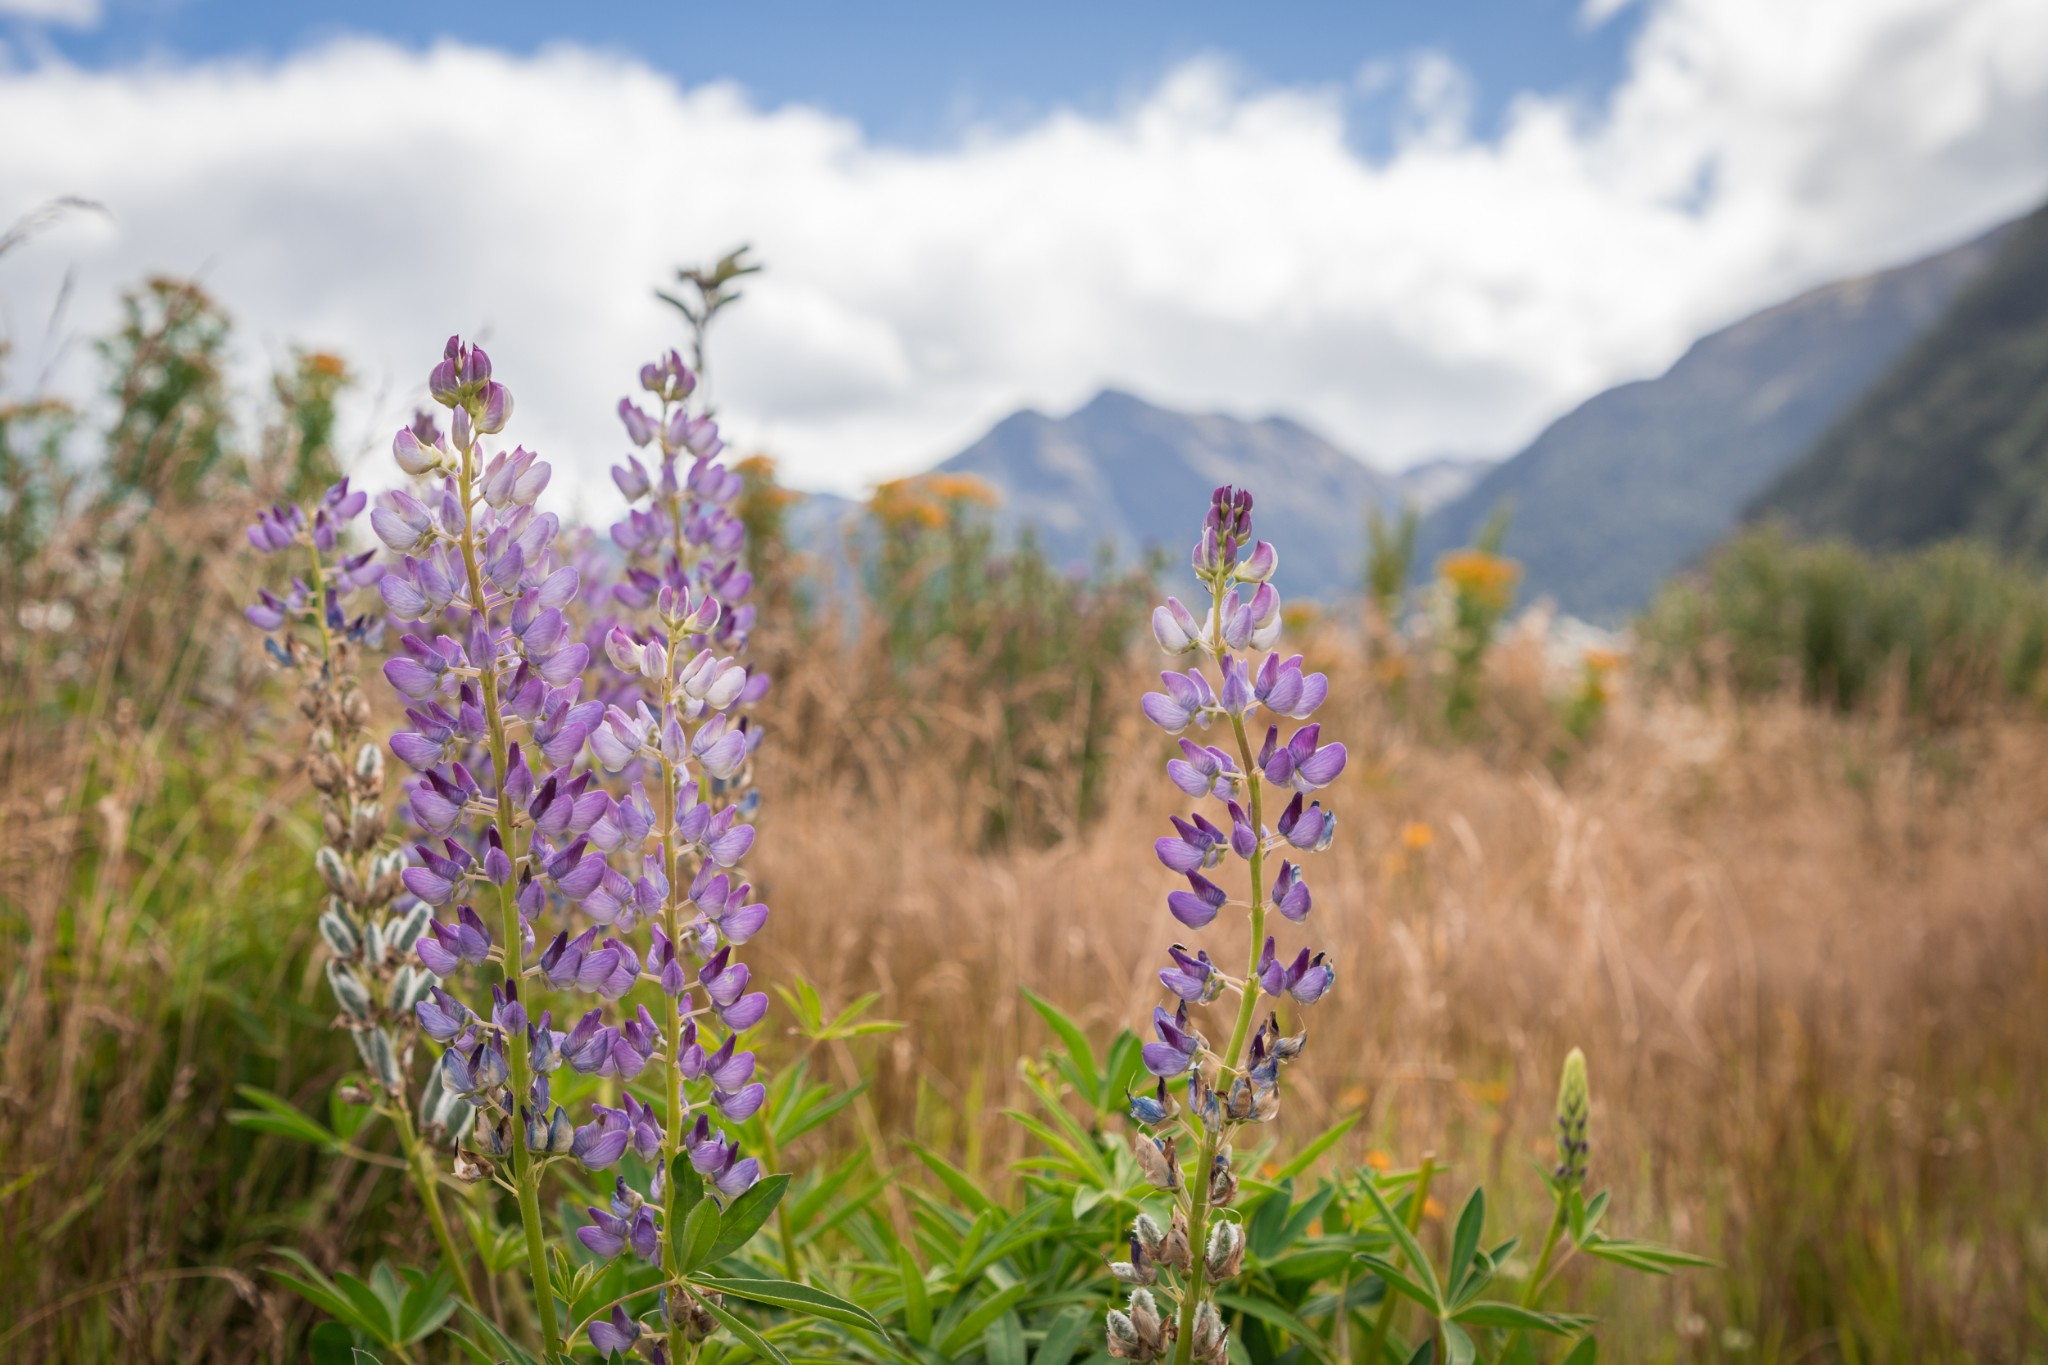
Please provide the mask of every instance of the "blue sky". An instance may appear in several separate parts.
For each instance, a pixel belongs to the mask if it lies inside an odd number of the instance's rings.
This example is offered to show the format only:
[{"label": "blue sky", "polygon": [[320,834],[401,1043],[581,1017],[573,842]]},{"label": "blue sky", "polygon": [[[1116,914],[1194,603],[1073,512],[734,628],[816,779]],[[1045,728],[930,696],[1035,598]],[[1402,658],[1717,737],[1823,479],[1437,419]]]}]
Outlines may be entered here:
[{"label": "blue sky", "polygon": [[1658,373],[1699,336],[1810,286],[1927,254],[2027,210],[2048,196],[2048,12],[2039,0],[1532,0],[1224,5],[1212,0],[870,5],[768,0],[740,7],[221,3],[210,0],[0,0],[0,130],[0,193],[0,225],[62,194],[101,202],[0,261],[0,333],[15,345],[7,382],[92,391],[89,338],[109,325],[121,289],[153,271],[199,276],[236,316],[245,389],[297,343],[338,349],[364,375],[348,419],[382,442],[450,331],[483,336],[519,394],[522,437],[601,503],[619,441],[611,406],[647,354],[676,340],[674,319],[650,295],[675,267],[750,241],[767,265],[714,343],[721,408],[741,444],[774,452],[796,484],[847,491],[942,460],[1022,405],[1064,412],[1111,385],[1181,409],[1296,417],[1368,462],[1390,469],[1441,454],[1507,455],[1601,387]]},{"label": "blue sky", "polygon": [[1360,137],[1384,144],[1386,129],[1370,116],[1375,92],[1357,89],[1360,69],[1421,50],[1442,52],[1471,77],[1476,127],[1495,127],[1506,103],[1521,92],[1569,93],[1595,103],[1616,83],[1640,15],[1630,6],[1596,24],[1582,16],[1582,0],[1438,0],[1434,3],[1321,0],[1253,5],[1205,0],[1043,0],[1036,4],[832,3],[827,0],[760,0],[744,5],[633,3],[594,4],[234,3],[229,0],[103,0],[97,22],[82,26],[17,22],[17,32],[77,63],[102,68],[164,57],[281,56],[342,34],[375,34],[416,49],[445,38],[527,54],[558,41],[624,51],[690,85],[731,78],[767,105],[809,104],[856,119],[874,137],[914,145],[949,136],[964,124],[1027,122],[1055,105],[1102,113],[1193,56],[1224,53],[1258,84],[1352,86],[1361,104]]}]

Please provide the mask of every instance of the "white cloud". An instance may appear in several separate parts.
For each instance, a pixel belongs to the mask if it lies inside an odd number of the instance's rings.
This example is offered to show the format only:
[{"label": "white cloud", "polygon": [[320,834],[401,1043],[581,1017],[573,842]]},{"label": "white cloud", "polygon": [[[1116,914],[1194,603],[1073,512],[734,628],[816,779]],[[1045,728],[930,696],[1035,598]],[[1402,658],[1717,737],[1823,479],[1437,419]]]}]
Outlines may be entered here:
[{"label": "white cloud", "polygon": [[1603,108],[1523,96],[1492,141],[1469,133],[1467,78],[1437,57],[1412,59],[1393,82],[1407,93],[1391,155],[1362,158],[1341,89],[1245,89],[1217,62],[1191,63],[1112,117],[1055,112],[1022,129],[972,131],[950,147],[912,151],[871,143],[854,124],[800,106],[764,112],[729,85],[685,90],[627,58],[562,48],[528,59],[448,45],[418,54],[370,41],[340,43],[275,64],[156,65],[103,74],[46,65],[0,73],[0,126],[33,134],[0,139],[0,219],[64,192],[106,202],[112,224],[69,223],[0,265],[0,298],[20,340],[75,265],[79,329],[105,322],[115,288],[150,270],[201,271],[243,322],[252,368],[294,339],[338,347],[382,381],[377,427],[395,426],[448,331],[482,335],[519,399],[518,431],[602,496],[602,471],[621,448],[608,411],[644,356],[677,336],[672,317],[649,293],[675,266],[750,240],[769,267],[715,339],[713,365],[732,430],[775,451],[798,482],[845,489],[938,459],[1023,402],[1060,409],[1110,381],[1181,406],[1293,414],[1386,464],[1446,449],[1505,451],[1599,386],[1661,369],[1694,336],[1799,287],[1929,250],[2026,208],[2048,188],[2048,29],[2030,0],[1668,0],[1645,18],[1624,82]]},{"label": "white cloud", "polygon": [[0,17],[43,22],[52,22],[80,28],[97,26],[102,16],[102,8],[99,0],[0,0]]}]

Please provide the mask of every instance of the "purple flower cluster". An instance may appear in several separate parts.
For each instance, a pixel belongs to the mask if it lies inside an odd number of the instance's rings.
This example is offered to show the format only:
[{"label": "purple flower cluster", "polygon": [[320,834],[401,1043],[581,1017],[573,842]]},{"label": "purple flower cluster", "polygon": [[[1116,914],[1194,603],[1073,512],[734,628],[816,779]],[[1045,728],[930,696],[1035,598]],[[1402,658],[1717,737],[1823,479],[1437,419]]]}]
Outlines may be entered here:
[{"label": "purple flower cluster", "polygon": [[[456,1168],[479,1179],[505,1160],[527,1224],[538,1227],[540,1175],[558,1157],[601,1171],[633,1155],[654,1168],[645,1192],[618,1175],[609,1209],[594,1207],[577,1237],[592,1253],[664,1262],[667,1239],[659,1219],[669,1161],[685,1156],[713,1191],[730,1199],[758,1180],[760,1164],[712,1122],[746,1120],[766,1098],[753,1053],[737,1045],[769,1004],[734,951],[762,929],[768,915],[739,867],[754,843],[747,767],[761,735],[743,713],[768,687],[735,658],[752,623],[741,524],[729,508],[740,481],[720,464],[717,425],[686,407],[696,380],[674,354],[642,370],[643,385],[661,401],[659,418],[621,403],[634,444],[661,443],[657,475],[629,456],[617,479],[635,506],[612,534],[629,558],[621,580],[592,599],[618,618],[571,618],[584,583],[577,565],[559,561],[557,516],[536,507],[550,467],[521,446],[486,456],[482,439],[503,429],[513,404],[482,350],[451,338],[429,388],[451,417],[447,434],[424,415],[395,436],[394,458],[426,487],[383,494],[370,512],[373,530],[397,558],[378,584],[401,638],[383,673],[407,706],[390,750],[413,771],[407,807],[424,836],[401,875],[405,890],[436,912],[413,943],[421,968],[441,979],[473,966],[498,968],[488,1013],[473,1009],[434,981],[414,1010],[420,1030],[445,1048],[429,1083],[474,1108],[474,1129]],[[554,1098],[597,1088],[575,1077],[609,1078],[620,1105],[595,1104],[580,1126]],[[560,1349],[543,1261],[535,1251],[536,1301],[551,1348]],[[584,695],[594,652],[580,637],[596,637],[615,674]],[[637,1338],[632,1324],[598,1322],[592,1341]],[[660,1078],[658,1103],[617,1087]],[[644,982],[646,1003],[624,1004]]]},{"label": "purple flower cluster", "polygon": [[[1214,681],[1201,665],[1162,674],[1163,690],[1143,697],[1143,714],[1180,743],[1165,772],[1179,792],[1214,806],[1171,817],[1172,831],[1154,844],[1160,863],[1187,882],[1167,895],[1168,913],[1188,931],[1208,932],[1227,908],[1241,905],[1250,923],[1244,973],[1233,978],[1206,951],[1173,944],[1159,978],[1175,1005],[1154,1010],[1154,1038],[1141,1052],[1155,1089],[1131,1098],[1131,1117],[1153,1132],[1136,1135],[1132,1148],[1149,1181],[1173,1201],[1170,1227],[1142,1215],[1134,1226],[1130,1260],[1111,1267],[1132,1289],[1129,1308],[1109,1313],[1108,1346],[1113,1358],[1218,1365],[1229,1356],[1226,1334],[1213,1302],[1213,1285],[1236,1274],[1243,1258],[1243,1229],[1225,1213],[1237,1190],[1231,1142],[1239,1124],[1269,1122],[1280,1113],[1280,1068],[1300,1054],[1307,1035],[1283,1033],[1277,1009],[1313,1005],[1331,988],[1335,975],[1326,955],[1304,946],[1288,959],[1268,925],[1269,910],[1295,925],[1306,921],[1314,900],[1295,857],[1329,848],[1337,821],[1320,796],[1344,771],[1346,748],[1325,742],[1313,716],[1328,695],[1327,679],[1276,649],[1282,626],[1281,600],[1271,581],[1279,561],[1273,545],[1251,537],[1251,493],[1226,487],[1215,490],[1192,565],[1208,596],[1199,612],[1172,596],[1153,613],[1154,638],[1171,655],[1199,655],[1215,667]],[[1230,1028],[1218,1051],[1195,1012],[1228,999]],[[1246,867],[1246,898],[1235,901],[1225,886],[1233,863]],[[1185,1179],[1180,1146],[1185,1141],[1201,1152]],[[1172,1300],[1176,1311],[1161,1316],[1155,1294]],[[1269,882],[1267,863],[1275,854],[1283,858]],[[1212,745],[1188,732],[1220,732]],[[1282,721],[1302,722],[1283,735]]]}]

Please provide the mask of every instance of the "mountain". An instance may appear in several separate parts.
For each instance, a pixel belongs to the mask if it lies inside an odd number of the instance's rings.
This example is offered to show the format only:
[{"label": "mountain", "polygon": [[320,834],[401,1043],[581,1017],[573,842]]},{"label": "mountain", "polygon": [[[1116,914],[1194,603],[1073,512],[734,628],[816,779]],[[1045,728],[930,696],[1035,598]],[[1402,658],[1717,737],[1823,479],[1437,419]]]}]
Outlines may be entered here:
[{"label": "mountain", "polygon": [[1361,574],[1366,509],[1399,505],[1406,494],[1399,479],[1375,471],[1300,424],[1278,416],[1255,421],[1170,411],[1120,391],[1106,390],[1069,415],[1057,418],[1026,409],[1001,420],[985,436],[938,467],[940,472],[972,475],[992,485],[1002,497],[994,515],[1007,531],[1030,525],[1054,562],[1086,566],[1105,543],[1126,564],[1156,545],[1178,560],[1194,542],[1211,488],[1228,482],[1253,489],[1258,534],[1284,547],[1280,584],[1291,596],[1330,597],[1351,590]]},{"label": "mountain", "polygon": [[1820,287],[1701,338],[1662,377],[1608,388],[1556,421],[1529,446],[1425,519],[1418,541],[1417,571],[1427,575],[1441,554],[1470,542],[1495,507],[1506,502],[1513,512],[1503,551],[1524,564],[1523,598],[1549,594],[1568,612],[1593,620],[1620,618],[1641,607],[1664,576],[1692,561],[1735,526],[1754,497],[1796,461],[1986,270],[2019,225],[2008,224],[1966,244],[1905,266]]},{"label": "mountain", "polygon": [[1872,548],[1897,548],[1960,535],[1976,535],[2033,555],[2048,553],[2048,205],[2017,223],[1990,265],[1896,364],[1754,503],[1754,515],[1783,517],[1806,534],[1845,536]]}]

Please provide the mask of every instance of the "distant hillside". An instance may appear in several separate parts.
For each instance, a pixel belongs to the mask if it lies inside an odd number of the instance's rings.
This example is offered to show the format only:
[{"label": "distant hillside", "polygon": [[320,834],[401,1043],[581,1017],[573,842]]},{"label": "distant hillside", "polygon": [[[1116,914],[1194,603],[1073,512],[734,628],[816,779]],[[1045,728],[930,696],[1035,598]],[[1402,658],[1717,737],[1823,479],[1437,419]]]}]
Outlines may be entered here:
[{"label": "distant hillside", "polygon": [[1754,515],[1782,515],[1807,534],[1845,536],[1873,548],[1898,548],[1970,533],[2031,554],[2048,553],[2048,206],[2016,224],[1994,259],[1940,320],[1753,506]]},{"label": "distant hillside", "polygon": [[[1135,562],[1156,545],[1178,560],[1193,542],[1210,490],[1225,482],[1253,489],[1259,533],[1285,546],[1281,585],[1289,596],[1331,598],[1355,591],[1363,569],[1366,509],[1431,508],[1465,491],[1493,465],[1483,458],[1446,455],[1391,475],[1372,469],[1300,424],[1278,416],[1255,421],[1171,411],[1117,390],[1106,390],[1064,418],[1024,409],[1002,420],[974,444],[936,467],[936,472],[969,474],[990,484],[1001,497],[993,516],[1008,536],[1028,526],[1055,563],[1092,568],[1103,545],[1120,565]],[[832,494],[808,494],[791,507],[788,524],[793,543],[835,552],[858,504]]]},{"label": "distant hillside", "polygon": [[1524,598],[1549,593],[1569,612],[1592,619],[1614,619],[1639,609],[1665,575],[1693,560],[1736,525],[1746,507],[1926,331],[1986,268],[2016,228],[2009,224],[1969,243],[1907,266],[1821,287],[1701,339],[1660,378],[1625,384],[1597,395],[1551,425],[1534,443],[1425,520],[1419,540],[1418,572],[1427,574],[1439,555],[1471,540],[1495,506],[1506,501],[1514,512],[1504,550],[1525,565]]}]

